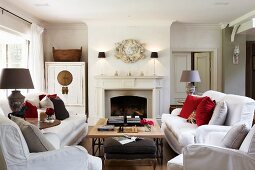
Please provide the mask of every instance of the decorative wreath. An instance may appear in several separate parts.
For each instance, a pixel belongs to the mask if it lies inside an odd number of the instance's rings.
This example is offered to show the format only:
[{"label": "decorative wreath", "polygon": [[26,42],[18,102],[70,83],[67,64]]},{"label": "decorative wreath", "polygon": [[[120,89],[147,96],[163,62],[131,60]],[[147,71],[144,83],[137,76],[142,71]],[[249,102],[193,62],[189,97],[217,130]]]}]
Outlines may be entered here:
[{"label": "decorative wreath", "polygon": [[143,55],[144,49],[143,45],[136,40],[130,39],[126,39],[128,40],[124,40],[120,43],[116,43],[115,56],[118,59],[120,59],[126,63],[133,63],[139,60],[144,58],[144,53]]}]

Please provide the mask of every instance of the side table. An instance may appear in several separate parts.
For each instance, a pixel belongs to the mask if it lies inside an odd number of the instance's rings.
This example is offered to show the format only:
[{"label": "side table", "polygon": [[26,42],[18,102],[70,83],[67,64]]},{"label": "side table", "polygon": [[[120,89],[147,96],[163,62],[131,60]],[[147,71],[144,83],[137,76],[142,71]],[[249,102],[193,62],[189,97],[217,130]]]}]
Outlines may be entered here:
[{"label": "side table", "polygon": [[41,130],[42,129],[44,129],[56,126],[62,123],[60,122],[62,121],[55,119],[53,123],[42,122],[38,121],[38,118],[25,118],[25,120],[32,124],[36,126]]},{"label": "side table", "polygon": [[182,108],[183,104],[171,104],[169,108],[169,113],[170,115],[172,111],[177,108]]}]

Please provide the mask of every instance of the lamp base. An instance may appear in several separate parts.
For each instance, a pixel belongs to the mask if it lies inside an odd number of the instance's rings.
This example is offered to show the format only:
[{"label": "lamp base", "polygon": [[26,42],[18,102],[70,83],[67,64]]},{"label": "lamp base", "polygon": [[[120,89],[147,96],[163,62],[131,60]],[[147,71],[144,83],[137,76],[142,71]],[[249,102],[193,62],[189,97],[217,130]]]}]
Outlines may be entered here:
[{"label": "lamp base", "polygon": [[21,106],[24,102],[25,97],[19,92],[21,91],[15,90],[13,91],[12,91],[11,95],[8,97],[9,105],[12,111],[15,112],[20,111],[21,107]]},{"label": "lamp base", "polygon": [[189,83],[188,83],[186,87],[186,91],[187,95],[193,95],[195,92],[195,87],[191,82]]}]

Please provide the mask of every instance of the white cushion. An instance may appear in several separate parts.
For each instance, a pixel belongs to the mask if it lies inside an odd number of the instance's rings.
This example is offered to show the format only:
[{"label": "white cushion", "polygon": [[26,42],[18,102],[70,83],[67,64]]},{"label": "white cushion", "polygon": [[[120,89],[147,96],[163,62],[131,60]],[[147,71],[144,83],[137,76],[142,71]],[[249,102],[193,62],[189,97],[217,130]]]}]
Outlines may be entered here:
[{"label": "white cushion", "polygon": [[251,128],[252,124],[253,117],[254,113],[255,105],[255,101],[252,99],[244,96],[234,95],[229,94],[225,96],[223,100],[227,103],[228,111],[227,117],[225,123],[225,125],[231,126],[239,122],[241,123],[245,123],[247,127],[247,128]]},{"label": "white cushion", "polygon": [[211,99],[217,101],[215,102],[219,102],[222,98],[226,96],[227,95],[221,92],[210,90],[209,90],[205,92],[205,94],[204,92],[202,96],[207,96],[211,98]]},{"label": "white cushion", "polygon": [[212,117],[210,121],[209,120],[209,125],[223,125],[225,121],[227,114],[227,105],[225,101],[221,101],[217,103],[215,109],[214,109]]},{"label": "white cushion", "polygon": [[37,93],[32,93],[27,95],[26,94],[25,101],[27,101],[38,108],[39,108],[39,102],[40,102],[39,98],[39,94]]},{"label": "white cushion", "polygon": [[54,110],[54,104],[53,103],[48,96],[46,96],[38,103],[40,104],[40,108],[53,108]]},{"label": "white cushion", "polygon": [[245,152],[252,156],[254,159],[255,157],[255,126],[253,126],[245,138],[239,149],[240,150]]}]

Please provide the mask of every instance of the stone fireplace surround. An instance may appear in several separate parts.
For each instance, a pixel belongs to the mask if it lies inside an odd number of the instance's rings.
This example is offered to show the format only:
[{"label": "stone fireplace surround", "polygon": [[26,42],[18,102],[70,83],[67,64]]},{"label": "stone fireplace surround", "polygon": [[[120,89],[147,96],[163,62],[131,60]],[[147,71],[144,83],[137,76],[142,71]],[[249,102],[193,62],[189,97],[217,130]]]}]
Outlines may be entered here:
[{"label": "stone fireplace surround", "polygon": [[96,80],[96,108],[96,112],[98,113],[98,117],[109,117],[110,111],[110,98],[114,96],[133,95],[139,96],[147,98],[147,102],[148,118],[160,118],[160,113],[162,112],[163,90],[163,76],[95,76]]}]

